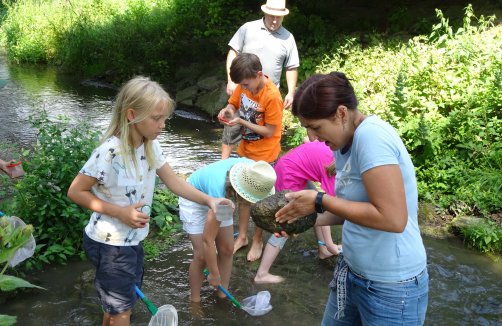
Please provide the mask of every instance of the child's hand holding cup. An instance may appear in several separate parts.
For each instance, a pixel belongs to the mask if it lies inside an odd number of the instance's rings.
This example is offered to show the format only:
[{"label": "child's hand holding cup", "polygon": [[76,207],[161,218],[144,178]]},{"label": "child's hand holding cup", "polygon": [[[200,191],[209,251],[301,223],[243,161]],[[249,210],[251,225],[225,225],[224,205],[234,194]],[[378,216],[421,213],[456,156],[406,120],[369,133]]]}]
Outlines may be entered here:
[{"label": "child's hand holding cup", "polygon": [[[136,210],[139,212],[146,213],[144,214],[150,215],[151,213],[151,207],[152,206],[144,204],[146,205],[142,206],[140,210]],[[142,225],[146,225],[146,223],[139,223]],[[145,211],[142,210],[145,209]]]},{"label": "child's hand holding cup", "polygon": [[216,220],[221,221],[219,222],[227,221],[231,220],[233,217],[233,206],[231,201],[227,199],[223,199],[217,203],[216,206]]}]

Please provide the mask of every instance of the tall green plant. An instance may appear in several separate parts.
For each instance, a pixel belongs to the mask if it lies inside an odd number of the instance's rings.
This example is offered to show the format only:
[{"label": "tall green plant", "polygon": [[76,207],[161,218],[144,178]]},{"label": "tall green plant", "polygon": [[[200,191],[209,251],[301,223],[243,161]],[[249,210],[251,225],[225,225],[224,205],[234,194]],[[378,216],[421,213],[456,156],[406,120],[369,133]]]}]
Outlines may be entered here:
[{"label": "tall green plant", "polygon": [[28,269],[34,263],[39,269],[42,262],[48,263],[52,261],[64,263],[67,257],[78,253],[83,254],[80,250],[83,230],[88,221],[90,215],[89,211],[71,202],[66,196],[68,190],[71,183],[98,144],[100,133],[96,131],[85,121],[80,120],[72,125],[69,119],[61,116],[54,122],[50,120],[44,108],[38,116],[28,118],[33,127],[38,129],[37,142],[30,153],[24,152],[22,158],[25,173],[24,178],[17,183],[12,199],[1,204],[1,210],[18,216],[26,222],[32,224],[35,229],[34,235],[39,243],[35,257],[27,262]]}]

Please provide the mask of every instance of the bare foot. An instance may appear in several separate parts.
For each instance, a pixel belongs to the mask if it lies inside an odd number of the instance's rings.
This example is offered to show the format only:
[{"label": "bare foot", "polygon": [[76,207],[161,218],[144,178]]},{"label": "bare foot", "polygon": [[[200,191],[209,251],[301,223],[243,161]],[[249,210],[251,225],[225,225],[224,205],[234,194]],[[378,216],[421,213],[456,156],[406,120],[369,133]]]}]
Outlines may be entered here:
[{"label": "bare foot", "polygon": [[203,311],[202,306],[200,302],[191,302],[191,305],[192,315],[196,317],[197,318],[204,318],[205,316],[204,309]]},{"label": "bare foot", "polygon": [[261,257],[263,246],[263,242],[261,241],[253,241],[251,248],[247,256],[247,260],[251,262],[252,262],[259,259]]},{"label": "bare foot", "polygon": [[[319,248],[318,255],[321,260],[324,259],[328,258],[334,255],[335,255],[335,250],[333,250],[334,249],[343,250],[341,244],[339,245],[334,244],[333,246],[332,251],[329,251],[326,246],[320,245],[317,247]],[[339,254],[338,252],[337,256]]]},{"label": "bare foot", "polygon": [[235,255],[236,251],[237,251],[243,247],[247,246],[248,245],[248,241],[247,237],[243,238],[241,238],[240,236],[235,240],[234,245],[234,250],[233,252]]},{"label": "bare foot", "polygon": [[267,273],[266,275],[260,276],[257,274],[255,277],[254,282],[258,284],[278,283],[283,282],[285,279],[283,277],[274,275]]},{"label": "bare foot", "polygon": [[218,296],[221,300],[222,299],[226,298],[226,296],[219,288],[218,291]]},{"label": "bare foot", "polygon": [[328,251],[326,247],[322,245],[319,245],[318,255],[321,260],[328,258],[332,256],[334,255],[332,253]]},{"label": "bare foot", "polygon": [[189,297],[189,298],[191,302],[195,302],[196,303],[201,302],[201,300],[200,295],[196,296],[191,294]]}]

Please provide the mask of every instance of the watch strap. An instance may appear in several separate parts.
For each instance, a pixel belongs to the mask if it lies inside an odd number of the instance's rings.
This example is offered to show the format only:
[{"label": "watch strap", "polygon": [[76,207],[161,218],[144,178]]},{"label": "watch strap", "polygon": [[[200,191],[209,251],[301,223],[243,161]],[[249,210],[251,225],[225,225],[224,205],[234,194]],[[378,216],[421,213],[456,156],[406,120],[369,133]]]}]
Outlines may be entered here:
[{"label": "watch strap", "polygon": [[323,192],[318,192],[317,197],[316,195],[315,205],[315,209],[317,213],[324,213],[324,209],[322,205],[322,199],[325,193]]}]

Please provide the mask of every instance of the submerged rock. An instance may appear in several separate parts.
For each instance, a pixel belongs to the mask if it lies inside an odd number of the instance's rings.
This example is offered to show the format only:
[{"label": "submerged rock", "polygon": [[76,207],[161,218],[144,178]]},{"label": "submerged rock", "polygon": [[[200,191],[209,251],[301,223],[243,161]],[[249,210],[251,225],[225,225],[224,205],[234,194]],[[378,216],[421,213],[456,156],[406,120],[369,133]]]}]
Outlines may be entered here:
[{"label": "submerged rock", "polygon": [[289,235],[302,233],[313,227],[316,221],[317,215],[315,212],[301,218],[292,223],[279,223],[275,221],[275,213],[293,200],[285,198],[285,194],[293,191],[289,190],[284,190],[258,202],[251,205],[251,215],[253,220],[257,226],[267,231],[272,233],[284,231]]}]

